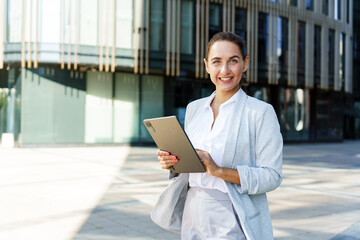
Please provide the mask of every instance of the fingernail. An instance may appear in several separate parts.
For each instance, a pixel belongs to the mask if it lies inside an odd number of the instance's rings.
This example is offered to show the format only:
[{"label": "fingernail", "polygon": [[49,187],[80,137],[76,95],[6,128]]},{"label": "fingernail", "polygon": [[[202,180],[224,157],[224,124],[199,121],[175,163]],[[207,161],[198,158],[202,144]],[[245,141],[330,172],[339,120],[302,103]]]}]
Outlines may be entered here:
[{"label": "fingernail", "polygon": [[174,160],[174,164],[178,162],[178,160]]},{"label": "fingernail", "polygon": [[175,160],[178,159],[174,156],[171,158]]},{"label": "fingernail", "polygon": [[171,154],[167,153],[166,152],[166,156],[169,156]]}]

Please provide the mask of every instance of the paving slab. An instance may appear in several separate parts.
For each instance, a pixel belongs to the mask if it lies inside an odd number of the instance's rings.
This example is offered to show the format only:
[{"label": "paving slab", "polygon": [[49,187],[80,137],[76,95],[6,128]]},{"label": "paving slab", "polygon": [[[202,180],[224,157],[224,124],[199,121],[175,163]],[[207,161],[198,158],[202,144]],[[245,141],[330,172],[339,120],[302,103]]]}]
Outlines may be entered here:
[{"label": "paving slab", "polygon": [[[155,147],[108,146],[110,147],[68,147],[48,148],[0,149],[0,239],[21,240],[33,239],[40,240],[73,240],[95,239],[93,240],[135,239],[180,239],[180,235],[161,229],[150,220],[150,212],[159,194],[169,182],[167,172],[159,168]],[[339,240],[343,239],[360,240],[360,153],[360,141],[346,141],[342,143],[310,144],[300,144],[284,145],[284,178],[281,186],[268,194],[269,205],[272,217],[275,239],[281,240],[290,239],[326,239]]]}]

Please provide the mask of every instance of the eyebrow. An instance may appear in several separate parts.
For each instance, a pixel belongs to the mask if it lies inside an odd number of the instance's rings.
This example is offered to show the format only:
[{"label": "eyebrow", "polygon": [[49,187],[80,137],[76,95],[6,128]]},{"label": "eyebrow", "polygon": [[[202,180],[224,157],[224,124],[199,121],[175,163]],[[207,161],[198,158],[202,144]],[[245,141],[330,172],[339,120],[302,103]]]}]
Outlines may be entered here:
[{"label": "eyebrow", "polygon": [[[241,61],[241,58],[237,55],[235,55],[233,56],[228,59],[239,58]],[[219,57],[215,57],[211,58],[211,60],[217,60],[222,58]]]}]

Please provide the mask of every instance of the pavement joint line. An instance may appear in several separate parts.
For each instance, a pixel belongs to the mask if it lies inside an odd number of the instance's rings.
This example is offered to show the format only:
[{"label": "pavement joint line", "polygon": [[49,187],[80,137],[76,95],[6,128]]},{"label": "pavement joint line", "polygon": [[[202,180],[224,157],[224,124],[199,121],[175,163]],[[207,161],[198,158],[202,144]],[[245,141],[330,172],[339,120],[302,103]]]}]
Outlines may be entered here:
[{"label": "pavement joint line", "polygon": [[333,196],[350,197],[359,199],[360,198],[360,194],[355,194],[343,192],[333,191],[326,191],[322,190],[312,189],[297,187],[293,187],[285,185],[280,185],[279,188],[282,189],[286,189],[298,191],[304,191],[317,193],[329,195]]}]

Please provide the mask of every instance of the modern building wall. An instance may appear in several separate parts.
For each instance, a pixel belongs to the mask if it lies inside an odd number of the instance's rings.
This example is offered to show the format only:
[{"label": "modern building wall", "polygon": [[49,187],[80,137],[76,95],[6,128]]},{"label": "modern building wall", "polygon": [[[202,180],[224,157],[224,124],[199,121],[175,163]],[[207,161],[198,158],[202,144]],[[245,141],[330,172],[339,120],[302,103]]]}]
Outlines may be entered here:
[{"label": "modern building wall", "polygon": [[15,141],[20,145],[28,144],[103,143],[152,142],[142,123],[144,118],[174,115],[183,123],[185,108],[189,101],[209,95],[214,90],[203,64],[203,58],[207,55],[206,42],[218,31],[231,31],[245,38],[251,62],[246,77],[250,84],[247,90],[248,94],[271,103],[276,110],[285,141],[338,141],[349,135],[355,125],[354,110],[357,83],[353,81],[353,45],[353,18],[356,19],[357,0],[191,0],[75,0],[40,1],[36,0],[0,0],[0,133],[13,133]]}]

